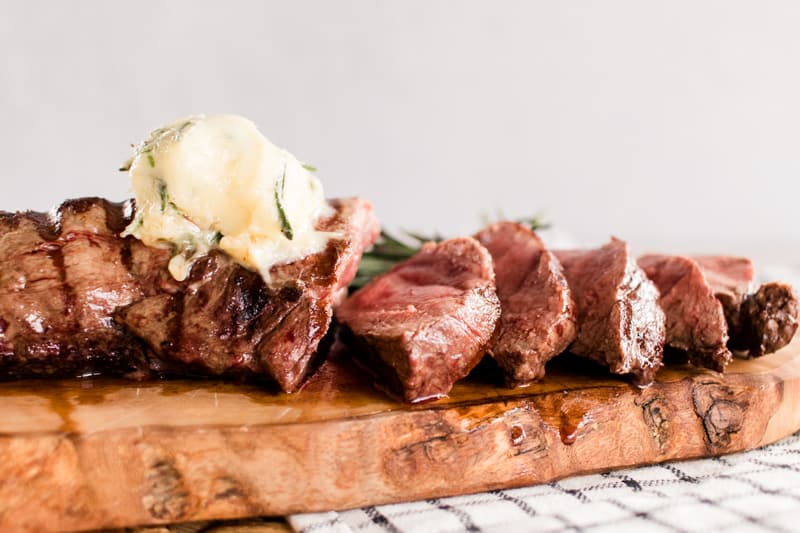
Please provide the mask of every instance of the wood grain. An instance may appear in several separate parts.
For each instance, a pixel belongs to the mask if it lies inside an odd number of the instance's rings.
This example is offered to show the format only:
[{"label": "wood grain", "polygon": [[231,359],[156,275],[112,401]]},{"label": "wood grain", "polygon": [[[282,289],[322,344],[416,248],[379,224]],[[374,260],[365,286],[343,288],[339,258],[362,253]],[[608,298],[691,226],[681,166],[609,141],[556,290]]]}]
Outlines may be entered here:
[{"label": "wood grain", "polygon": [[575,359],[561,358],[550,363],[546,380],[525,389],[507,390],[474,376],[458,384],[449,398],[424,405],[404,406],[375,391],[367,379],[342,353],[327,361],[300,394],[284,395],[253,386],[204,381],[183,381],[139,383],[105,379],[0,383],[0,531],[50,531],[104,528],[327,510],[452,495],[545,482],[570,475],[673,460],[729,453],[768,444],[800,429],[800,341],[795,342],[780,352],[757,360],[735,361],[725,375],[681,365],[661,371],[655,384],[644,390],[603,374]]}]

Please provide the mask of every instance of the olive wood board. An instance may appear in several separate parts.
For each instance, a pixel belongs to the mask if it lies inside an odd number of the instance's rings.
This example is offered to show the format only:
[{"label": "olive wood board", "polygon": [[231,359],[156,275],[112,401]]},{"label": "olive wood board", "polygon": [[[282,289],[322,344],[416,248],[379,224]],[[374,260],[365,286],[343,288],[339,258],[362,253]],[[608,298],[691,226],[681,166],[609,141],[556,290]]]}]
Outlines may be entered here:
[{"label": "olive wood board", "polygon": [[523,389],[506,389],[476,375],[459,382],[448,398],[420,405],[403,405],[374,389],[369,378],[340,351],[326,361],[298,394],[286,395],[259,386],[212,381],[133,381],[102,379],[0,382],[0,531],[48,531],[90,529],[330,510],[462,494],[541,483],[577,474],[735,452],[771,443],[800,429],[800,341],[796,340],[780,352],[755,360],[736,360],[725,375],[684,365],[663,368],[653,386],[640,389],[570,357],[553,360],[543,381]]}]

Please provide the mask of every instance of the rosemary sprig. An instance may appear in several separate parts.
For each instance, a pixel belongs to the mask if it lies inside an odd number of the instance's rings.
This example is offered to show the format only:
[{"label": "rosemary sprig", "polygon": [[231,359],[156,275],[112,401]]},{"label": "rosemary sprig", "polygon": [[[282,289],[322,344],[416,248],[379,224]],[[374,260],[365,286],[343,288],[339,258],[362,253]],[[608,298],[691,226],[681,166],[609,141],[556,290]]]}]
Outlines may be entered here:
[{"label": "rosemary sprig", "polygon": [[[440,234],[429,235],[403,230],[401,236],[395,236],[386,231],[382,231],[378,239],[371,249],[364,253],[356,275],[350,286],[350,291],[361,287],[377,276],[387,271],[397,264],[415,255],[425,242],[439,242],[445,239]],[[517,219],[516,222],[526,225],[534,231],[549,228],[550,224],[544,220],[542,216],[538,215],[530,218]]]}]

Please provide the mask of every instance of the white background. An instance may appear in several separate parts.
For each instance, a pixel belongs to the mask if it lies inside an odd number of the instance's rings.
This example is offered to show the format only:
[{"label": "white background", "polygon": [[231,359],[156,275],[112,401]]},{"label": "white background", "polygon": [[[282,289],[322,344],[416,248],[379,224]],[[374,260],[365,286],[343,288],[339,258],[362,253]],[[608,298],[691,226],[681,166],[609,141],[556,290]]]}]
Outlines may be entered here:
[{"label": "white background", "polygon": [[134,143],[159,124],[196,112],[235,112],[253,119],[272,141],[317,166],[329,196],[360,194],[373,200],[386,227],[464,233],[477,229],[480,213],[500,209],[511,217],[546,211],[557,227],[586,243],[600,243],[612,233],[631,241],[638,250],[750,254],[763,262],[800,262],[800,2],[642,2],[310,1],[295,2],[99,1],[53,2],[0,0],[0,210],[46,209],[66,198],[93,194],[122,200],[128,194],[126,176],[115,171]]}]

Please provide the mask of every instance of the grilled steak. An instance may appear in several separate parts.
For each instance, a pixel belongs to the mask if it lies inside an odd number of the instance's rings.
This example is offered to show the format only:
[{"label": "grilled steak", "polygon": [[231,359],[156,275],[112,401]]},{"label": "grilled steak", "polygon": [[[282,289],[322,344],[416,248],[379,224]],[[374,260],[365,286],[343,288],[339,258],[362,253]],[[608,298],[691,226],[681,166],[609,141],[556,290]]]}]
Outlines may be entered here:
[{"label": "grilled steak", "polygon": [[473,238],[456,238],[438,244],[428,243],[416,255],[375,279],[356,292],[337,309],[336,317],[345,327],[343,337],[370,370],[387,380],[390,389],[410,403],[442,397],[448,393],[455,381],[464,377],[481,359],[494,331],[501,310],[495,289],[495,278],[490,254]]},{"label": "grilled steak", "polygon": [[730,340],[728,345],[733,350],[742,355],[753,357],[775,352],[789,343],[798,329],[798,305],[797,296],[792,287],[786,283],[772,282],[764,284],[753,294],[752,290],[755,273],[750,259],[719,256],[705,256],[696,258],[703,269],[717,297],[723,306],[729,329]]},{"label": "grilled steak", "polygon": [[13,377],[44,375],[72,376],[98,372],[144,376],[149,373],[215,375],[272,378],[287,392],[298,388],[330,323],[334,303],[352,278],[363,249],[376,239],[378,228],[369,203],[358,199],[331,202],[337,213],[320,223],[320,230],[339,232],[324,251],[291,264],[272,267],[272,285],[266,286],[260,275],[244,268],[216,251],[196,263],[186,281],[177,283],[166,271],[170,251],[146,247],[136,239],[119,237],[119,233],[130,221],[130,207],[93,198],[64,203],[53,220],[42,214],[30,213],[0,215],[0,327],[0,376]]},{"label": "grilled steak", "polygon": [[585,251],[564,251],[555,253],[561,261],[577,307],[578,329],[577,337],[569,348],[572,353],[588,358],[608,367],[612,373],[631,374],[636,384],[645,385],[651,383],[662,364],[665,335],[665,317],[657,302],[659,294],[655,286],[633,260],[626,242],[613,238],[608,244],[596,249]]},{"label": "grilled steak", "polygon": [[732,355],[727,346],[728,340],[728,328],[720,301],[716,298],[700,266],[692,259],[687,257],[654,254],[641,257],[638,261],[650,280],[654,282],[660,293],[659,303],[666,316],[666,344],[685,352],[692,364],[713,369],[721,372],[732,359]]},{"label": "grilled steak", "polygon": [[496,277],[497,291],[502,311],[496,334],[488,350],[503,371],[508,386],[522,386],[544,376],[546,361],[563,352],[574,339],[577,332],[575,305],[560,263],[553,253],[546,250],[540,239],[528,227],[512,222],[502,222],[491,225],[474,236],[491,253]]},{"label": "grilled steak", "polygon": [[66,201],[51,218],[42,213],[0,213],[0,377],[91,375],[96,373],[141,374],[149,369],[145,347],[112,318],[115,309],[129,304],[155,291],[159,284],[171,285],[165,267],[170,255],[168,251],[146,247],[134,239],[122,239],[117,236],[129,221],[130,207],[95,198]]}]

